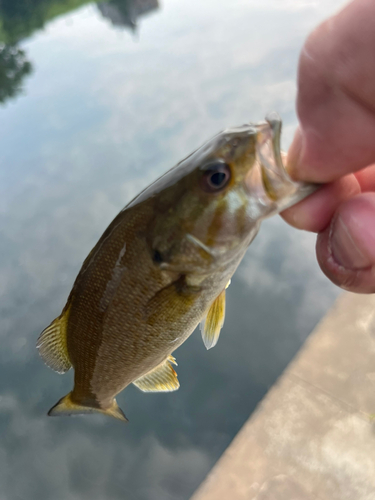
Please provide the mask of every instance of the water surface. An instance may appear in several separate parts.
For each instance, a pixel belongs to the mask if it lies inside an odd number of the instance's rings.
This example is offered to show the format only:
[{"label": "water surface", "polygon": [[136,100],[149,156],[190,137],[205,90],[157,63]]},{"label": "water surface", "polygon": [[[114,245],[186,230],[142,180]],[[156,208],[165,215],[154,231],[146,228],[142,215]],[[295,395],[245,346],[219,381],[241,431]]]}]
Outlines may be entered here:
[{"label": "water surface", "polygon": [[218,345],[207,353],[197,331],[176,353],[181,390],[172,394],[144,394],[129,386],[117,399],[131,421],[128,425],[98,416],[71,419],[46,417],[46,411],[71,388],[72,372],[62,378],[44,366],[35,349],[36,336],[61,311],[81,263],[113,217],[138,191],[222,128],[262,119],[270,110],[277,110],[284,120],[284,148],[290,143],[297,121],[294,109],[297,58],[305,36],[317,23],[345,2],[330,0],[178,0],[114,1],[98,4],[80,0],[6,0],[0,6],[0,256],[0,497],[5,500],[187,500],[297,351],[339,292],[320,272],[315,260],[313,235],[291,229],[278,217],[267,222],[250,248],[227,293],[227,319]]}]

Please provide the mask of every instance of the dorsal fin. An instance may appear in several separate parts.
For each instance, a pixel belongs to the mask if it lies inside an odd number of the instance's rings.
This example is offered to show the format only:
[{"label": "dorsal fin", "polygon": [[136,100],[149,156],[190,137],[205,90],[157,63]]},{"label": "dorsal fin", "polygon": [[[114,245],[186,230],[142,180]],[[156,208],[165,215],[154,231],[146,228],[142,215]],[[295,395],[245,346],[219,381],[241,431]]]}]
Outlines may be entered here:
[{"label": "dorsal fin", "polygon": [[200,323],[200,327],[203,341],[207,349],[209,349],[215,346],[218,340],[222,326],[223,326],[225,317],[225,288],[214,301],[211,305],[208,311],[206,318]]},{"label": "dorsal fin", "polygon": [[36,347],[39,349],[39,353],[46,365],[61,374],[66,372],[72,367],[67,348],[67,325],[69,313],[69,309],[66,309],[60,316],[53,321],[48,327],[43,330],[38,339]]},{"label": "dorsal fin", "polygon": [[180,385],[177,376],[177,374],[170,363],[177,365],[175,358],[170,355],[167,359],[152,370],[132,383],[144,392],[168,392],[177,390]]}]

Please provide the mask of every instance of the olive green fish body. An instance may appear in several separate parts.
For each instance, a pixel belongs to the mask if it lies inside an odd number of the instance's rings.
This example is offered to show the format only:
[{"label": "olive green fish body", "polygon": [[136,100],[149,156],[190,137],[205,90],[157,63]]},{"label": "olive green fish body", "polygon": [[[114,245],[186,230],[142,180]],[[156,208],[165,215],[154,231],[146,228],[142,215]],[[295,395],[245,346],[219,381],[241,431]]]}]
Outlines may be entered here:
[{"label": "olive green fish body", "polygon": [[[49,411],[53,415],[88,413],[96,411],[127,420],[115,401],[116,394],[132,383],[144,391],[167,391],[179,389],[178,377],[172,366],[176,362],[171,355],[190,335],[201,321],[203,341],[208,349],[216,344],[225,317],[225,289],[257,231],[262,219],[305,196],[310,187],[291,181],[280,161],[276,134],[280,134],[280,124],[269,122],[230,129],[216,136],[140,194],[111,223],[85,261],[77,277],[63,312],[39,337],[38,346],[41,356],[50,367],[61,373],[73,366],[75,373],[73,390]],[[270,147],[275,158],[270,158]]]},{"label": "olive green fish body", "polygon": [[223,269],[207,275],[192,272],[181,275],[177,268],[170,271],[161,269],[155,261],[144,237],[147,231],[144,210],[140,218],[139,209],[121,213],[119,222],[114,225],[109,237],[102,238],[88,263],[78,276],[70,298],[67,337],[68,353],[75,371],[75,387],[72,393],[72,399],[80,403],[97,404],[102,408],[110,405],[114,396],[132,382],[165,360],[193,331],[201,320],[208,306],[225,286],[242,257],[242,253]]}]

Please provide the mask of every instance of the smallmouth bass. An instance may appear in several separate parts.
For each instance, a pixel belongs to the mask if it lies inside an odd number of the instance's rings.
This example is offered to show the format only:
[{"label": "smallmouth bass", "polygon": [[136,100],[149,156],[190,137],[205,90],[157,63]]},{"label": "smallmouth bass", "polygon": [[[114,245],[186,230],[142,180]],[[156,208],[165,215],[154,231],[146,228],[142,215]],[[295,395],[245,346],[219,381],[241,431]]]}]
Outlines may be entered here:
[{"label": "smallmouth bass", "polygon": [[257,232],[262,220],[294,204],[313,192],[317,186],[293,181],[284,168],[280,150],[281,120],[273,113],[264,122],[227,129],[215,136],[144,190],[119,213],[103,234],[84,262],[61,314],[40,334],[37,345],[45,364],[61,374],[74,367],[74,389],[49,410],[49,415],[68,415],[98,412],[126,421],[126,417],[116,402],[115,396],[132,382],[143,392],[162,392],[178,390],[179,382],[173,366],[176,362],[172,354],[191,334],[200,322],[204,344],[209,349],[217,343],[225,314],[225,292],[232,276]]}]

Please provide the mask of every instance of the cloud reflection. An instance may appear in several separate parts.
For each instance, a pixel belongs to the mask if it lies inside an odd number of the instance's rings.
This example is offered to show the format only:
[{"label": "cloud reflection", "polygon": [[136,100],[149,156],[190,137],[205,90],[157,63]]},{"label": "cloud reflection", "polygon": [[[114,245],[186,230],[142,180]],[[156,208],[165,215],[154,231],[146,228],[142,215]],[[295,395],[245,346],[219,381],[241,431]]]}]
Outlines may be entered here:
[{"label": "cloud reflection", "polygon": [[339,292],[319,272],[315,259],[313,236],[292,229],[276,218],[265,223],[229,287],[227,319],[217,347],[207,353],[197,331],[176,353],[181,389],[173,394],[143,394],[131,386],[118,398],[131,422],[127,426],[100,416],[71,419],[47,418],[44,412],[71,388],[72,372],[61,378],[46,368],[36,354],[35,341],[40,331],[59,313],[84,258],[115,214],[142,188],[222,128],[261,118],[273,108],[283,114],[285,144],[289,143],[296,121],[294,112],[295,76],[299,48],[306,33],[335,3],[324,1],[296,11],[293,2],[264,2],[201,2],[198,9],[189,0],[164,1],[161,16],[151,16],[142,26],[142,36],[136,44],[130,34],[114,31],[93,4],[54,20],[22,45],[37,68],[28,81],[28,96],[3,109],[0,124],[0,340],[0,498],[47,500],[109,499],[146,500],[187,499],[195,489]]}]

